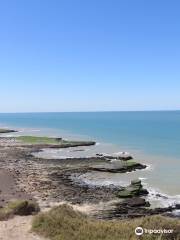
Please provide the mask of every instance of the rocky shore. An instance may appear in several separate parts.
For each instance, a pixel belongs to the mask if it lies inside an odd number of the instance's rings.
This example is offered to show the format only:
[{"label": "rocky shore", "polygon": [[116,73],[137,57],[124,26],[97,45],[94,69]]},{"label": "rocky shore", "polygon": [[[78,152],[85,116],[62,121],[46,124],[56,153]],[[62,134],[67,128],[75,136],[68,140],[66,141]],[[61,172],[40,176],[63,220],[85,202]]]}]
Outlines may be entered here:
[{"label": "rocky shore", "polygon": [[[93,186],[80,181],[79,176],[86,173],[96,171],[103,171],[121,174],[125,172],[134,171],[146,168],[146,166],[136,162],[128,155],[126,159],[124,156],[105,156],[100,153],[95,156],[97,157],[80,158],[52,159],[46,159],[35,157],[32,153],[40,151],[44,148],[64,148],[82,146],[93,146],[96,142],[86,142],[66,141],[60,138],[56,139],[39,138],[32,141],[31,137],[26,137],[26,141],[15,137],[0,137],[0,206],[2,207],[13,199],[36,200],[39,204],[41,209],[49,207],[65,202],[75,205],[91,205],[96,206],[90,214],[93,217],[105,219],[111,219],[118,218],[122,219],[157,214],[168,214],[179,207],[178,205],[167,208],[158,208],[154,209],[150,208],[150,204],[143,198],[149,194],[147,190],[143,188],[141,181],[137,180],[132,181],[130,185],[126,187],[116,186]],[[103,207],[99,208],[100,202]]]},{"label": "rocky shore", "polygon": [[0,127],[0,134],[12,133],[17,132],[16,130],[8,129],[1,129]]}]

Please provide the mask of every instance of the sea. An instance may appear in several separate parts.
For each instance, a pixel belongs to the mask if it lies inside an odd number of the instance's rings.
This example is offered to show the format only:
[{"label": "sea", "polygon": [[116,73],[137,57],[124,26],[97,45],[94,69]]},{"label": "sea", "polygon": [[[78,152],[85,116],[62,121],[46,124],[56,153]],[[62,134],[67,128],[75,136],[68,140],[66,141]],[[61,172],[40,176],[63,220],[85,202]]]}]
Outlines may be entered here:
[{"label": "sea", "polygon": [[20,131],[14,134],[8,134],[8,136],[17,135],[33,135],[61,137],[74,140],[94,140],[97,142],[96,146],[81,148],[78,150],[84,150],[75,152],[68,149],[64,150],[58,149],[44,149],[39,156],[46,158],[58,158],[60,161],[62,157],[67,157],[91,156],[97,153],[103,153],[110,154],[124,151],[130,153],[133,157],[135,161],[146,164],[148,167],[144,170],[140,170],[133,172],[120,174],[104,173],[98,174],[95,172],[82,175],[80,180],[93,185],[107,185],[111,184],[118,185],[128,185],[132,179],[141,179],[144,185],[150,192],[148,198],[154,205],[161,206],[167,206],[173,203],[180,203],[180,111],[140,111],[128,112],[79,112],[47,113],[0,113],[0,127],[14,128]]}]

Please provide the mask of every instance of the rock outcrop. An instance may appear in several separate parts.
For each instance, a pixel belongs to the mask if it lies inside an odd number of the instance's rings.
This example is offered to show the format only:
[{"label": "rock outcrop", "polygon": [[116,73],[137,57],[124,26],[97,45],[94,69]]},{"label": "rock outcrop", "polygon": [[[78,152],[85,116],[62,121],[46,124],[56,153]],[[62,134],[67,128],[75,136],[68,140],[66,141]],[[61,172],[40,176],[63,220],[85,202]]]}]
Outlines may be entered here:
[{"label": "rock outcrop", "polygon": [[94,165],[90,167],[90,170],[99,171],[107,172],[118,173],[122,173],[134,171],[140,169],[145,169],[146,167],[147,166],[130,160],[125,162],[123,161],[118,160],[110,163],[106,163],[97,165]]},{"label": "rock outcrop", "polygon": [[116,195],[120,198],[131,198],[136,196],[147,195],[148,193],[149,192],[145,189],[143,187],[141,183],[141,180],[133,180],[129,186],[122,188],[124,189],[119,190],[118,194]]},{"label": "rock outcrop", "polygon": [[0,133],[10,133],[17,132],[17,131],[9,129],[0,129]]}]

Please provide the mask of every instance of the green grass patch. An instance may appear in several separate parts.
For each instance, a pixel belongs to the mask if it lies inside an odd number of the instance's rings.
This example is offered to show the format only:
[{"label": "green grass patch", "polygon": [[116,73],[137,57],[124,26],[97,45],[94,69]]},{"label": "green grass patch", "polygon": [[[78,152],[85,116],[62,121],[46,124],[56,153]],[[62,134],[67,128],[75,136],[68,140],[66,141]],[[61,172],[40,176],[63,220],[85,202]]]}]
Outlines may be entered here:
[{"label": "green grass patch", "polygon": [[23,142],[23,143],[32,144],[57,144],[61,143],[61,140],[56,138],[45,137],[29,136],[20,136],[16,138],[18,139],[16,140],[19,140]]},{"label": "green grass patch", "polygon": [[[52,240],[134,240],[139,239],[146,240],[165,239],[172,240],[176,240],[180,239],[180,221],[160,216],[156,216],[140,218],[131,220],[125,220],[107,221],[91,219],[80,213],[75,211],[70,207],[66,205],[61,205],[63,206],[56,207],[49,211],[45,213],[41,213],[34,218],[32,225],[32,230],[38,234],[51,239]],[[172,229],[174,230],[173,234],[168,234],[161,236],[157,234],[145,234],[139,238],[135,237],[134,229],[139,226],[149,229]]]},{"label": "green grass patch", "polygon": [[23,216],[30,215],[39,212],[39,207],[37,203],[31,201],[21,200],[16,200],[18,201],[13,201],[9,203],[8,204],[8,205],[0,209],[0,221],[6,220],[14,216],[14,215],[18,215]]},{"label": "green grass patch", "polygon": [[130,160],[126,161],[122,161],[123,166],[130,167],[136,166],[137,164],[137,162]]},{"label": "green grass patch", "polygon": [[45,137],[31,136],[20,136],[15,138],[19,141],[20,141],[25,144],[42,144],[53,145],[57,145],[57,147],[61,147],[63,148],[68,147],[85,146],[94,145],[95,143],[96,142],[88,141],[70,141],[64,140],[60,138]]}]

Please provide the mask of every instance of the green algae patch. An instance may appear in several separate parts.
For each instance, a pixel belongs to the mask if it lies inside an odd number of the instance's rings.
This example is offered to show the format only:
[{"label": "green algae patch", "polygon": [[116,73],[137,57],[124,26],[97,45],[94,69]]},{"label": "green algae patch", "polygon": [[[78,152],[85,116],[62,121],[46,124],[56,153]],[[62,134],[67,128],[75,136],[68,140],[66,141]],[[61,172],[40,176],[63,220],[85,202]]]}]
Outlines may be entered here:
[{"label": "green algae patch", "polygon": [[120,198],[130,198],[134,196],[135,194],[132,193],[132,191],[126,189],[121,191],[120,191],[117,196]]},{"label": "green algae patch", "polygon": [[15,139],[23,144],[32,145],[41,145],[45,147],[53,147],[62,148],[73,147],[84,146],[88,146],[95,145],[95,142],[91,141],[72,141],[64,140],[61,138],[46,137],[45,135],[44,137],[38,136],[20,136]]},{"label": "green algae patch", "polygon": [[137,196],[143,195],[147,195],[148,193],[149,192],[145,189],[143,187],[141,183],[141,180],[137,179],[138,180],[132,180],[130,185],[126,187],[125,187],[120,190],[119,191],[117,195],[117,197],[122,198],[131,198]]},{"label": "green algae patch", "polygon": [[134,161],[130,160],[126,161],[122,161],[122,165],[125,167],[133,167],[137,165],[138,163]]},{"label": "green algae patch", "polygon": [[44,137],[30,136],[20,136],[16,138],[18,140],[24,142],[22,143],[33,144],[57,144],[61,143],[62,140],[57,138]]}]

